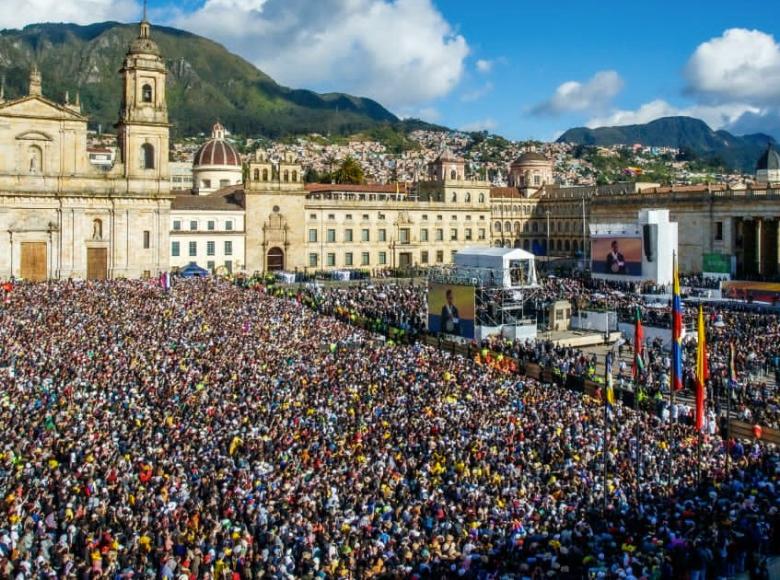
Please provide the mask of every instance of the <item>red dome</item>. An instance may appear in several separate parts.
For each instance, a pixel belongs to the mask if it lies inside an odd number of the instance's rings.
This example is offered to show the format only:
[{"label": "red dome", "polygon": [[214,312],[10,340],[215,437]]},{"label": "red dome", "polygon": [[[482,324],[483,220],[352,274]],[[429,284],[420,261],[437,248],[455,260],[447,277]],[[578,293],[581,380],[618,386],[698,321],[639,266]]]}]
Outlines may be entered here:
[{"label": "red dome", "polygon": [[193,165],[196,167],[201,166],[221,165],[222,166],[241,166],[241,161],[240,156],[233,146],[229,143],[221,139],[211,139],[199,148],[194,157]]}]

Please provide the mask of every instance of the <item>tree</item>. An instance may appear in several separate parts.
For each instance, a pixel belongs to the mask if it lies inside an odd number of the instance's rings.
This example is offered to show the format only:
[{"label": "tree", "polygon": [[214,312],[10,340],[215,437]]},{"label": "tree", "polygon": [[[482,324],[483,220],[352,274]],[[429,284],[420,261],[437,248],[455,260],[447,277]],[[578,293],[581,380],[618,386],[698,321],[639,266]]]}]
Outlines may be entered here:
[{"label": "tree", "polygon": [[338,169],[334,172],[333,176],[336,183],[343,184],[360,184],[364,182],[364,173],[362,167],[355,159],[350,156],[348,156],[341,164]]}]

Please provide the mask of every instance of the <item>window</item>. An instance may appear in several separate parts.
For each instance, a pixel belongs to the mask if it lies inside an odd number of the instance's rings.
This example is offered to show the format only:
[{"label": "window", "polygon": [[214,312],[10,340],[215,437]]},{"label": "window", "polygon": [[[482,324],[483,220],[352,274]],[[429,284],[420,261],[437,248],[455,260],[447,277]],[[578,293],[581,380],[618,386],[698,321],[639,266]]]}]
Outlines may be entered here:
[{"label": "window", "polygon": [[308,232],[308,241],[311,242],[317,242],[318,240],[318,230],[316,229],[309,229]]},{"label": "window", "polygon": [[480,215],[479,218],[481,221],[485,221],[485,215]]},{"label": "window", "polygon": [[539,175],[534,175],[533,178],[534,185],[537,186],[541,185],[541,176]]},{"label": "window", "polygon": [[173,228],[176,232],[177,231],[181,230],[181,221],[179,220],[174,220],[173,223]]},{"label": "window", "polygon": [[383,242],[385,242],[387,237],[387,230],[385,229],[379,229],[378,232],[378,241]]},{"label": "window", "polygon": [[147,103],[152,103],[153,99],[153,93],[152,88],[150,84],[144,84],[142,88],[142,102]]},{"label": "window", "polygon": [[499,233],[501,232],[502,228],[501,222],[497,221],[494,225],[494,230]]},{"label": "window", "polygon": [[232,261],[230,260],[226,260],[224,263],[224,265],[229,275],[230,274],[232,273]]},{"label": "window", "polygon": [[221,179],[219,183],[220,183],[220,188],[228,187],[231,184],[229,179]]},{"label": "window", "polygon": [[253,178],[255,181],[259,181],[260,179],[260,170],[258,169],[254,169],[253,174]]},{"label": "window", "polygon": [[450,177],[453,181],[454,180],[457,178],[457,174],[456,170],[452,169],[450,173]]},{"label": "window", "polygon": [[353,242],[353,230],[351,229],[346,229],[344,232],[344,242]]},{"label": "window", "polygon": [[369,214],[362,214],[362,220],[366,220],[366,221],[370,219]]},{"label": "window", "polygon": [[327,232],[327,237],[326,239],[328,243],[335,243],[336,239],[336,230],[334,229],[328,229]]},{"label": "window", "polygon": [[232,245],[232,241],[228,240],[224,242],[224,255],[227,256],[232,256],[232,252],[233,250]]},{"label": "window", "polygon": [[228,231],[232,231],[233,229],[233,221],[229,220],[225,222],[225,230]]},{"label": "window", "polygon": [[211,220],[210,219],[207,223],[207,228],[210,232],[211,231],[215,230],[215,221]]},{"label": "window", "polygon": [[456,229],[451,229],[450,234],[450,240],[453,241],[457,241],[458,237],[458,230]]},{"label": "window", "polygon": [[292,173],[292,180],[293,182],[297,182],[298,180],[298,172],[295,170],[293,170]]},{"label": "window", "polygon": [[438,263],[443,263],[444,259],[444,254],[443,250],[437,250],[436,257],[437,264]]},{"label": "window", "polygon": [[719,220],[716,224],[715,240],[720,241],[724,240],[723,239],[723,222]]},{"label": "window", "polygon": [[466,192],[464,197],[464,201],[468,203],[471,202],[471,196],[470,192]]},{"label": "window", "polygon": [[144,230],[143,233],[143,248],[145,249],[149,249],[150,247],[150,231],[148,230]]},{"label": "window", "polygon": [[289,171],[287,170],[286,169],[283,173],[283,181],[285,182],[289,182]]},{"label": "window", "polygon": [[429,252],[427,251],[422,251],[421,254],[421,263],[426,264],[429,262]]},{"label": "window", "polygon": [[378,259],[379,265],[386,265],[387,263],[387,253],[383,251],[382,251],[378,253]]},{"label": "window", "polygon": [[203,179],[201,182],[201,188],[204,189],[210,189],[211,187],[211,180],[207,179]]},{"label": "window", "polygon": [[479,198],[478,196],[479,203],[484,203],[485,201],[485,197],[484,193],[479,193]]},{"label": "window", "polygon": [[207,241],[207,256],[215,256],[215,242],[213,241]]},{"label": "window", "polygon": [[330,267],[334,267],[336,263],[336,254],[334,253],[328,253],[327,256],[327,266]]},{"label": "window", "polygon": [[365,266],[370,264],[370,256],[369,252],[362,252],[361,257],[361,265]]},{"label": "window", "polygon": [[352,214],[346,214],[345,217],[346,220],[352,220],[353,218]]},{"label": "window", "polygon": [[335,220],[335,214],[328,214],[328,220]]},{"label": "window", "polygon": [[262,175],[262,179],[265,183],[266,182],[269,180],[269,174],[268,169],[263,169]]},{"label": "window", "polygon": [[313,213],[311,214],[310,215],[310,219],[313,220],[317,220],[317,214]]},{"label": "window", "polygon": [[316,253],[310,253],[309,255],[309,259],[308,261],[309,267],[317,267],[318,265],[318,254]]},{"label": "window", "polygon": [[486,230],[481,228],[478,233],[479,240],[485,240],[486,238]]},{"label": "window", "polygon": [[457,194],[456,192],[453,192],[451,198],[451,202],[455,203],[458,201]]},{"label": "window", "polygon": [[420,233],[420,238],[421,242],[428,242],[429,238],[429,230],[427,229],[422,229]]},{"label": "window", "polygon": [[207,261],[207,269],[212,273],[214,272],[215,268],[215,261],[211,260]]},{"label": "window", "polygon": [[470,228],[465,230],[465,240],[470,241],[472,240],[472,231]]},{"label": "window", "polygon": [[443,229],[436,229],[436,241],[443,241],[444,238]]},{"label": "window", "polygon": [[197,242],[193,241],[192,241],[190,242],[189,243],[189,257],[193,257],[197,256]]},{"label": "window", "polygon": [[362,229],[361,232],[361,241],[364,242],[369,242],[370,240],[370,230],[368,229]]},{"label": "window", "polygon": [[345,255],[345,266],[352,266],[353,264],[353,253],[348,251]]},{"label": "window", "polygon": [[399,235],[400,243],[403,244],[409,244],[410,242],[410,229],[408,228],[401,228],[399,231]]},{"label": "window", "polygon": [[155,156],[154,147],[148,143],[144,143],[141,147],[141,168],[146,170],[150,170],[155,168]]},{"label": "window", "polygon": [[178,241],[173,241],[171,244],[171,255],[174,257],[179,257],[180,255],[180,242]]},{"label": "window", "polygon": [[457,215],[451,215],[451,221],[457,221],[458,218]]},{"label": "window", "polygon": [[441,215],[437,215],[436,219],[438,220],[436,221],[440,221],[443,220],[443,216]]},{"label": "window", "polygon": [[470,221],[472,220],[472,216],[470,215],[468,215],[465,217],[466,221]]},{"label": "window", "polygon": [[198,229],[198,224],[196,220],[191,220],[189,225],[189,229],[193,231]]},{"label": "window", "polygon": [[379,213],[378,215],[378,219],[381,220],[385,220],[386,218],[385,214],[383,213]]},{"label": "window", "polygon": [[422,216],[422,220],[424,221],[428,221],[428,216],[427,214],[423,214]]}]

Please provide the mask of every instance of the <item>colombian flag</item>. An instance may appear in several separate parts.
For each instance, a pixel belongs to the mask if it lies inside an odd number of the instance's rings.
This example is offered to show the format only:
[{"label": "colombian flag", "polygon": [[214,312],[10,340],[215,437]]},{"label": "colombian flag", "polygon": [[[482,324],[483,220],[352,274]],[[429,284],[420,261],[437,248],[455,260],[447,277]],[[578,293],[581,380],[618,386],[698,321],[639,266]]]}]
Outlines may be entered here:
[{"label": "colombian flag", "polygon": [[678,392],[683,389],[682,376],[682,332],[683,328],[682,319],[682,303],[680,293],[679,274],[677,260],[675,255],[673,265],[673,289],[672,312],[672,353],[673,389]]},{"label": "colombian flag", "polygon": [[613,356],[611,352],[606,354],[605,365],[605,380],[606,394],[605,401],[607,406],[610,407],[614,406],[615,402],[614,387],[612,374],[613,366]]},{"label": "colombian flag", "polygon": [[701,430],[704,424],[705,399],[706,395],[705,382],[709,377],[709,373],[707,356],[706,337],[702,307],[700,304],[698,318],[698,342],[697,355],[696,378],[696,429]]}]

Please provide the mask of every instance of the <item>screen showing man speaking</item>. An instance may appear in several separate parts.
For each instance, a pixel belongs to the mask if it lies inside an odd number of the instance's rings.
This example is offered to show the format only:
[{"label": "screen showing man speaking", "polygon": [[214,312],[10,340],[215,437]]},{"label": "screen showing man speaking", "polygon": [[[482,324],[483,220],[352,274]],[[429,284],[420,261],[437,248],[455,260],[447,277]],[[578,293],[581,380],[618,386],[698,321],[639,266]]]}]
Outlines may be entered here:
[{"label": "screen showing man speaking", "polygon": [[433,333],[442,333],[472,339],[474,335],[475,289],[471,286],[447,285],[431,283],[429,287],[428,298],[428,330]]},{"label": "screen showing man speaking", "polygon": [[642,276],[642,239],[635,237],[604,237],[591,240],[591,269],[594,274],[601,274],[619,276]]}]

